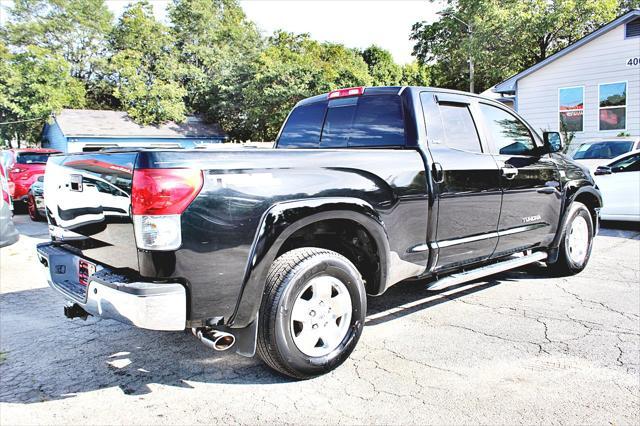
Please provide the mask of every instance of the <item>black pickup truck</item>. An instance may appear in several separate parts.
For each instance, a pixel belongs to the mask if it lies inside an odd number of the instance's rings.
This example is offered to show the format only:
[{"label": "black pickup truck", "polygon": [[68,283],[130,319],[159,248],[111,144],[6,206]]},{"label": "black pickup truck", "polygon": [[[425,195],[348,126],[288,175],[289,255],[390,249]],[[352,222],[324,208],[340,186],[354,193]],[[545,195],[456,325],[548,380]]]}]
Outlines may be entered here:
[{"label": "black pickup truck", "polygon": [[467,93],[424,87],[360,87],[339,90],[300,101],[288,116],[273,149],[166,150],[152,149],[60,155],[49,158],[44,182],[46,211],[52,241],[37,246],[39,261],[48,268],[51,286],[66,297],[65,314],[69,317],[101,316],[152,330],[191,330],[197,338],[214,350],[233,349],[246,357],[257,353],[269,366],[290,377],[308,378],[328,372],[342,363],[355,347],[364,328],[367,295],[381,295],[393,284],[409,279],[424,279],[426,289],[435,290],[534,262],[545,262],[555,274],[576,274],[588,263],[602,199],[588,171],[560,153],[560,134],[549,131],[541,137],[512,110],[496,102]]}]

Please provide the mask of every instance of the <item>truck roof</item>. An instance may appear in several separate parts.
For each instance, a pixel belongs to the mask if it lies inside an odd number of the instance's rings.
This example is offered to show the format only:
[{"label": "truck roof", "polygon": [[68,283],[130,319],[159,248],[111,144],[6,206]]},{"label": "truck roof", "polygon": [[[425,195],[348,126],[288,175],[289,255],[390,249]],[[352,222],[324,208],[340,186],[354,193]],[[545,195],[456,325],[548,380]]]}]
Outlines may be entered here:
[{"label": "truck roof", "polygon": [[[395,94],[401,94],[404,90],[419,91],[417,92],[426,91],[434,91],[471,96],[488,100],[494,101],[494,100],[480,95],[463,91],[427,86],[365,86],[363,95]],[[296,106],[304,105],[327,100],[330,92],[329,92],[303,99],[296,104]]]}]

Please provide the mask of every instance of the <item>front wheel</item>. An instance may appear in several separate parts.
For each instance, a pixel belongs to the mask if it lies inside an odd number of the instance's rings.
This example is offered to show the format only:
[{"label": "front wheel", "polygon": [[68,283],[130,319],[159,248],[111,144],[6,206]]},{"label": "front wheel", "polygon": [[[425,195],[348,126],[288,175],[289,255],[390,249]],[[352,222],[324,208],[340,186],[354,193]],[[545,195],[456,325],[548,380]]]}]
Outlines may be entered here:
[{"label": "front wheel", "polygon": [[329,372],[344,362],[356,346],[362,332],[366,313],[366,296],[361,275],[350,261],[336,252],[317,248],[301,248],[287,252],[276,259],[269,271],[260,313],[257,352],[263,361],[278,372],[297,379],[307,379]]},{"label": "front wheel", "polygon": [[561,242],[559,248],[559,255],[557,261],[549,266],[552,272],[558,275],[573,275],[582,271],[586,266],[589,260],[592,249],[594,234],[594,228],[592,219],[588,209],[584,204],[577,202],[573,202],[568,213],[568,219],[562,231]]}]

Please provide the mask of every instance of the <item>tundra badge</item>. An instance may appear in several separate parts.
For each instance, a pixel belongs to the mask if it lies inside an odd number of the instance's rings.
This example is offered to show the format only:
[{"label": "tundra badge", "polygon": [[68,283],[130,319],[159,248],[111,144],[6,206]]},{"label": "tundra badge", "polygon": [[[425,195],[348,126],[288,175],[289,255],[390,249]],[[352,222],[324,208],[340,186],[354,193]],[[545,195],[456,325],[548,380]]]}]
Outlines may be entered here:
[{"label": "tundra badge", "polygon": [[523,217],[522,219],[523,223],[527,223],[534,222],[542,219],[540,215],[534,215],[536,216]]}]

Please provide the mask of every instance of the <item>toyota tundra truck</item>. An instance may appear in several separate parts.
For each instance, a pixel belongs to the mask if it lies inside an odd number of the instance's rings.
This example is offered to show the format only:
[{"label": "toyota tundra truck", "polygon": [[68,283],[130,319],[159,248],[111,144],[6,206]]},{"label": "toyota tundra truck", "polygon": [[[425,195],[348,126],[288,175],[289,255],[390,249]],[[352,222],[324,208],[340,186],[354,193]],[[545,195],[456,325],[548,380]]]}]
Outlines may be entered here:
[{"label": "toyota tundra truck", "polygon": [[50,286],[66,298],[65,314],[68,318],[94,316],[117,320],[144,329],[173,331],[188,330],[212,350],[232,350],[247,357],[257,354],[270,367],[297,380],[313,377],[337,368],[355,348],[364,327],[368,295],[380,296],[391,286],[406,279],[423,279],[427,290],[437,290],[535,262],[544,262],[554,274],[574,275],[586,268],[603,200],[588,171],[561,153],[561,137],[556,131],[540,135],[508,106],[472,94],[426,87],[357,87],[337,90],[300,101],[289,114],[272,149],[234,149],[180,150],[142,149],[52,156],[47,163],[44,190],[51,241],[37,245],[38,259],[48,269]]}]

